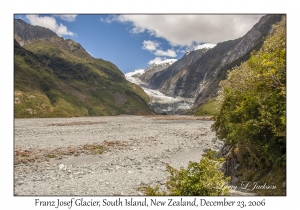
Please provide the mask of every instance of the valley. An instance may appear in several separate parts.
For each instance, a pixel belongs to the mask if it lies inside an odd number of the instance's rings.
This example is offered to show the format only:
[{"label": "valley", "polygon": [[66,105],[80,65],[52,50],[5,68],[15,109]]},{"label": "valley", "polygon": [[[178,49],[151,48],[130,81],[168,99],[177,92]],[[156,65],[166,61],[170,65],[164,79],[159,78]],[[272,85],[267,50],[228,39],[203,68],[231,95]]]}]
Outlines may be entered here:
[{"label": "valley", "polygon": [[[206,195],[206,189],[194,189],[202,187],[201,182],[208,186],[210,181],[216,183],[228,176],[228,184],[240,184],[247,180],[255,182],[262,180],[277,186],[275,191],[258,191],[259,195],[286,195],[286,30],[285,15],[263,15],[258,22],[243,36],[214,44],[207,42],[194,42],[184,49],[169,43],[172,49],[164,50],[163,43],[156,40],[143,40],[139,50],[145,50],[156,57],[148,62],[149,66],[144,69],[138,68],[125,71],[110,61],[94,57],[77,42],[64,38],[45,27],[29,24],[21,19],[15,19],[14,52],[14,195],[62,196],[85,195],[127,195],[131,196],[156,195],[153,187],[142,193],[139,187],[158,186],[164,188],[168,175],[167,164],[181,171],[192,161],[198,162],[195,167],[205,167],[197,171],[205,174],[194,174],[202,179],[190,184],[185,180],[195,178],[184,172],[182,177],[176,176],[176,183],[183,177],[185,190],[176,189],[171,195]],[[215,185],[210,195],[230,195]],[[98,51],[118,53],[122,48],[114,48],[109,45],[107,49],[99,47]],[[220,151],[220,155],[208,152],[203,159],[201,155],[210,149]],[[131,64],[139,61],[138,57],[130,55],[135,59],[123,61]],[[231,195],[251,195],[246,192],[231,192]],[[119,59],[135,52],[127,50]],[[217,174],[205,179],[206,174]],[[200,159],[208,162],[201,164]]]}]

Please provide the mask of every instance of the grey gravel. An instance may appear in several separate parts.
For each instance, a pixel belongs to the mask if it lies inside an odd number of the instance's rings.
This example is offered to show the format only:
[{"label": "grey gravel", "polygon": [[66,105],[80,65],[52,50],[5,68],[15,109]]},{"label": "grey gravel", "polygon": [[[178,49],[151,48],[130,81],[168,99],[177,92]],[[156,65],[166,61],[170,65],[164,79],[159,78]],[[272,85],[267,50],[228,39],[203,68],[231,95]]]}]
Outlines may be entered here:
[{"label": "grey gravel", "polygon": [[[216,139],[215,134],[209,129],[213,121],[204,121],[192,119],[186,120],[156,120],[152,117],[132,116],[107,117],[32,119],[15,119],[15,149],[29,150],[36,149],[53,149],[61,147],[76,146],[87,144],[120,141],[124,142],[124,146],[108,146],[102,155],[91,155],[81,154],[77,156],[63,156],[59,158],[52,158],[48,161],[21,163],[14,166],[14,195],[21,195],[143,195],[137,188],[141,186],[163,184],[169,174],[166,170],[166,163],[176,168],[186,167],[190,161],[199,161],[203,152],[210,148],[218,151],[224,143]],[[79,124],[86,121],[93,122],[88,124]]]}]

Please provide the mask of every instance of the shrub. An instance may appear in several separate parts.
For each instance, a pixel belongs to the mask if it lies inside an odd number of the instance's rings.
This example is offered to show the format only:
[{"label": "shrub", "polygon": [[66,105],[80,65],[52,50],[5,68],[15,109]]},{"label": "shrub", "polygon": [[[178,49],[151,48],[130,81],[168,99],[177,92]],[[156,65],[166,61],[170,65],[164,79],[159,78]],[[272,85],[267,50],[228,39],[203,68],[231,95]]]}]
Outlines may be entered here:
[{"label": "shrub", "polygon": [[223,159],[219,159],[215,157],[211,151],[208,151],[199,162],[190,162],[187,168],[181,168],[178,170],[174,168],[167,164],[167,170],[170,174],[165,185],[169,191],[161,191],[158,185],[153,188],[149,186],[140,189],[148,196],[213,196],[222,196],[229,195],[229,191],[230,187],[226,183],[230,180],[224,176],[224,173],[219,170]]}]

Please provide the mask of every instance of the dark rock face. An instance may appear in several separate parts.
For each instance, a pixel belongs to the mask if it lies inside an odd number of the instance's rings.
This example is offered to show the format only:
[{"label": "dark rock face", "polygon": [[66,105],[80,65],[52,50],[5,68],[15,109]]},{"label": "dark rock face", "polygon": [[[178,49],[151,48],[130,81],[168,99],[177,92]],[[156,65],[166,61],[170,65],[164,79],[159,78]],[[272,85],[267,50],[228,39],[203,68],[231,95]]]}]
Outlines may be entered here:
[{"label": "dark rock face", "polygon": [[49,29],[43,27],[37,26],[33,26],[28,24],[24,21],[20,19],[15,19],[14,22],[14,32],[16,40],[18,41],[21,46],[22,46],[27,43],[29,43],[43,39],[50,39],[54,37],[59,37],[54,32]]},{"label": "dark rock face", "polygon": [[222,166],[222,171],[224,172],[225,176],[230,176],[231,178],[231,184],[235,185],[238,181],[239,183],[239,177],[241,176],[241,172],[239,170],[241,165],[243,161],[243,151],[239,150],[238,148],[232,147],[231,148],[228,153],[228,154],[225,155],[226,159]]},{"label": "dark rock face", "polygon": [[64,38],[60,37],[55,33],[49,29],[39,26],[35,26],[28,24],[24,21],[20,19],[15,19],[14,22],[14,37],[21,46],[24,47],[38,41],[46,41],[52,44],[61,49],[63,49],[74,55],[79,57],[83,57],[86,59],[90,59],[91,57],[82,46],[78,43],[77,43],[70,39],[66,39],[66,41]]},{"label": "dark rock face", "polygon": [[[167,68],[163,69],[165,70],[155,72],[151,78],[148,81],[149,86],[154,89],[159,89],[159,88],[163,89],[164,82],[170,78],[171,78],[184,68],[192,64],[198,60],[208,49],[204,48],[204,49],[195,50],[185,54],[183,57],[171,65]],[[172,96],[174,95],[169,93],[168,95]]]},{"label": "dark rock face", "polygon": [[[195,106],[206,102],[210,98],[216,96],[217,92],[219,89],[219,82],[225,79],[227,71],[249,59],[250,53],[254,50],[259,50],[263,43],[263,39],[270,33],[272,29],[272,25],[277,23],[282,19],[282,15],[265,15],[260,20],[246,35],[239,39],[232,41],[228,41],[232,43],[228,46],[228,50],[225,52],[216,60],[219,64],[213,67],[207,71],[206,69],[200,69],[190,68],[191,72],[195,72],[194,75],[197,74],[207,72],[207,76],[210,72],[210,77],[207,77],[206,87],[201,90],[195,88],[195,85],[190,88],[191,89],[186,88],[183,95],[188,95],[195,90]],[[219,43],[215,48],[213,48],[211,53],[220,49]],[[202,78],[196,77],[195,84],[199,84]],[[200,63],[205,62],[211,62],[211,59],[207,61],[203,61],[201,58],[197,61]]]},{"label": "dark rock face", "polygon": [[272,31],[272,25],[280,21],[283,15],[265,15],[260,20],[247,34],[240,38],[235,40],[231,40],[217,44],[214,48],[204,51],[195,51],[185,56],[164,70],[155,73],[149,81],[150,88],[158,89],[164,94],[175,97],[179,96],[185,98],[193,98],[195,102],[193,107],[195,108],[206,102],[212,97],[216,96],[219,86],[220,81],[226,78],[227,71],[247,60],[250,56],[251,51],[257,50],[261,47],[263,40]]}]

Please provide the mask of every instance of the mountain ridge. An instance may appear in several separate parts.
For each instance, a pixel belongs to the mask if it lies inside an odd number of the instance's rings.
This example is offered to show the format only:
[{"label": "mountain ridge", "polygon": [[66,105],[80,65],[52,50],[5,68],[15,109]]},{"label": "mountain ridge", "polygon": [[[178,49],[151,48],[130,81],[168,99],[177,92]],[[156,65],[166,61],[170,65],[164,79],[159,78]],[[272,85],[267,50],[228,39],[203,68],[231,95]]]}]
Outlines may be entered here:
[{"label": "mountain ridge", "polygon": [[83,116],[113,115],[126,114],[154,114],[147,105],[149,98],[143,90],[138,86],[127,81],[123,73],[119,70],[117,66],[110,62],[102,59],[97,59],[90,56],[80,44],[68,39],[64,40],[63,38],[53,34],[52,30],[37,26],[32,26],[23,21],[15,20],[15,38],[16,36],[14,47],[14,61],[15,117],[60,117]]},{"label": "mountain ridge", "polygon": [[[255,50],[259,50],[263,43],[264,38],[271,32],[273,23],[274,25],[281,20],[282,15],[265,15],[242,37],[236,39],[218,43],[214,48],[207,50],[200,56],[191,62],[189,62],[188,58],[186,62],[182,62],[183,58],[175,62],[169,67],[154,74],[149,80],[149,86],[154,89],[157,89],[168,96],[194,99],[194,105],[188,113],[193,113],[202,104],[206,102],[211,98],[216,96],[219,88],[219,82],[225,78],[228,70],[237,65],[239,65],[250,57],[251,51]],[[181,67],[175,70],[171,67],[177,65],[181,62]],[[189,57],[194,51],[184,55]]]}]

